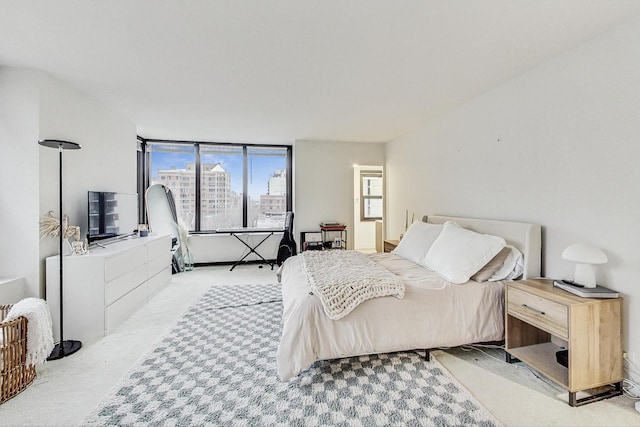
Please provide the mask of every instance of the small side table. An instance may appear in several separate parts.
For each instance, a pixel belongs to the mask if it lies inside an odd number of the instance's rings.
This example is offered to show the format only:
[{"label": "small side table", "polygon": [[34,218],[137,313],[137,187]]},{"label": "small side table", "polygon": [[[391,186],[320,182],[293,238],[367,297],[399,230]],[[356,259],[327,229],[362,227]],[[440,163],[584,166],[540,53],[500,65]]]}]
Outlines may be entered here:
[{"label": "small side table", "polygon": [[[506,282],[505,325],[505,347],[508,362],[514,357],[534,368],[569,391],[569,405],[576,406],[622,394],[623,370],[622,331],[622,298],[606,299],[582,298],[553,286],[552,281],[536,279]],[[577,392],[597,388],[605,385],[609,386],[609,390],[578,399]],[[557,352],[567,350],[567,363],[561,365]],[[561,347],[552,337],[564,343]]]},{"label": "small side table", "polygon": [[320,224],[323,245],[325,249],[347,249],[347,232],[345,224],[330,225],[326,225]]},{"label": "small side table", "polygon": [[388,240],[384,240],[383,248],[384,252],[390,252],[394,250],[397,246],[399,244],[399,240],[389,239]]}]

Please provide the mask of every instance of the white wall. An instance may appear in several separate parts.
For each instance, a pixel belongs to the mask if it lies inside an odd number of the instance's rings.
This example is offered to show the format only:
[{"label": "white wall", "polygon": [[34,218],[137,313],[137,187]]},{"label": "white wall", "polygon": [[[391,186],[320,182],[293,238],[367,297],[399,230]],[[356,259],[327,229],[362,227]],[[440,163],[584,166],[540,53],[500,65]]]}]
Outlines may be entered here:
[{"label": "white wall", "polygon": [[[39,135],[40,139],[59,139],[72,141],[82,145],[81,150],[67,150],[63,152],[63,210],[69,217],[70,225],[80,225],[83,238],[87,232],[87,191],[91,190],[130,193],[137,193],[136,180],[137,167],[136,158],[137,145],[135,124],[95,101],[87,95],[52,77],[43,73],[40,86],[40,108]],[[39,212],[40,216],[52,209],[58,215],[58,151],[47,147],[40,147],[39,156],[40,174],[39,178],[40,188]],[[57,239],[41,239],[40,256],[42,260],[48,256],[58,253]],[[44,276],[44,260],[40,268]]]},{"label": "white wall", "polygon": [[136,128],[133,123],[97,103],[93,99],[62,82],[40,71],[5,67],[0,69],[0,110],[2,119],[0,123],[0,138],[3,154],[0,158],[2,221],[6,226],[5,242],[12,242],[13,249],[0,262],[0,276],[24,277],[28,296],[44,296],[44,257],[58,253],[57,239],[39,239],[39,220],[49,209],[58,214],[58,151],[37,145],[38,139],[63,139],[81,143],[83,149],[63,152],[64,192],[63,204],[72,225],[80,225],[82,234],[87,232],[87,190],[97,190],[136,193]]},{"label": "white wall", "polygon": [[[38,268],[39,235],[38,196],[39,192],[38,169],[38,83],[39,73],[23,69],[0,67],[0,222],[3,228],[2,239],[4,249],[0,258],[0,278],[23,277],[25,281],[12,281],[5,286],[5,290],[13,295],[14,289],[8,289],[23,283],[34,291],[38,289]],[[9,294],[0,293],[0,305],[9,300],[3,298]]]},{"label": "white wall", "polygon": [[386,144],[387,236],[398,236],[405,225],[405,208],[420,214],[443,214],[534,222],[543,225],[543,270],[547,277],[572,277],[573,265],[561,259],[562,249],[574,242],[590,243],[604,249],[610,261],[597,269],[598,282],[621,292],[624,297],[624,347],[640,357],[640,288],[637,281],[640,276],[640,225],[640,167],[640,19],[567,52],[430,123],[411,135]]},{"label": "white wall", "polygon": [[319,223],[323,221],[336,221],[345,223],[347,227],[347,237],[349,248],[352,248],[354,207],[353,202],[353,164],[384,164],[384,144],[301,140],[295,142],[294,149],[294,226],[296,242],[300,242],[300,231],[319,231]]}]

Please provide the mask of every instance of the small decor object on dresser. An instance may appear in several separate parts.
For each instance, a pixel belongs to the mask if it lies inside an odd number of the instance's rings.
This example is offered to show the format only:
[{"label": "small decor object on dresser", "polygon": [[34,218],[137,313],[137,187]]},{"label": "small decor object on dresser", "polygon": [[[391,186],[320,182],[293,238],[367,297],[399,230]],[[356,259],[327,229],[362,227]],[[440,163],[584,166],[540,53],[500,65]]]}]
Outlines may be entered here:
[{"label": "small decor object on dresser", "polygon": [[146,224],[138,224],[138,236],[141,237],[148,237],[149,233],[148,225]]},{"label": "small decor object on dresser", "polygon": [[86,253],[85,248],[84,242],[80,241],[75,241],[71,243],[72,250],[72,254],[75,255],[83,255]]}]

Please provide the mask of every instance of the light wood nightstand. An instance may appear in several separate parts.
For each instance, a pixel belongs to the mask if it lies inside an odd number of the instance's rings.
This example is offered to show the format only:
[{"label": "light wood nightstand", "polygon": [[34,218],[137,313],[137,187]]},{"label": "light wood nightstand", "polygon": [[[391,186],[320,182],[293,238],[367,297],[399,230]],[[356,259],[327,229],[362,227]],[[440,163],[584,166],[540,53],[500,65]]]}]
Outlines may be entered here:
[{"label": "light wood nightstand", "polygon": [[399,240],[384,240],[384,244],[383,246],[384,252],[390,252],[394,250],[397,246],[399,244]]},{"label": "light wood nightstand", "polygon": [[[552,280],[523,280],[506,283],[505,324],[505,347],[508,361],[512,362],[512,356],[534,368],[569,391],[569,405],[578,406],[594,401],[622,394],[623,368],[622,333],[621,315],[622,311],[622,298],[600,299],[583,298],[554,287]],[[592,389],[606,385],[607,390],[577,399],[577,392]],[[568,348],[568,368],[557,362],[556,353]]]}]

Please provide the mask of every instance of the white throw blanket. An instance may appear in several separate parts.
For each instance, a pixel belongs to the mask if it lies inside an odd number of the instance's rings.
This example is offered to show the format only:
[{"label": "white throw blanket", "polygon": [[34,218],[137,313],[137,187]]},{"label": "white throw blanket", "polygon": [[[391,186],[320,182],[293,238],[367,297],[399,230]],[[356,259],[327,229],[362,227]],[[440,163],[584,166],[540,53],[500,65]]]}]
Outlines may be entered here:
[{"label": "white throw blanket", "polygon": [[51,313],[45,300],[37,298],[26,298],[13,305],[4,320],[7,321],[23,316],[27,318],[27,349],[26,364],[38,365],[44,363],[54,347]]},{"label": "white throw blanket", "polygon": [[363,301],[376,297],[387,296],[404,297],[404,284],[401,279],[373,261],[366,255],[356,251],[346,250],[332,250],[330,251],[306,251],[302,252],[303,263],[311,290],[319,298],[328,317],[337,320],[347,315]]}]

